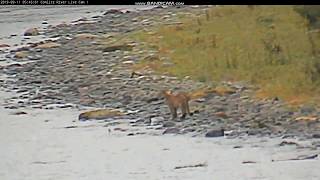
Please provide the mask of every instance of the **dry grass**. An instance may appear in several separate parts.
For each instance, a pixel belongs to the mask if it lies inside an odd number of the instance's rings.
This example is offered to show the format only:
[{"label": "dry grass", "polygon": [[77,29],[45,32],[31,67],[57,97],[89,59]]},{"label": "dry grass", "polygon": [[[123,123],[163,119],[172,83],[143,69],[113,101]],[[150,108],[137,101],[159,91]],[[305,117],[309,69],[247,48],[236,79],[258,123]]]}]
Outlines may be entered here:
[{"label": "dry grass", "polygon": [[182,19],[183,25],[167,25],[152,30],[152,34],[143,31],[133,34],[131,37],[140,42],[145,42],[149,47],[158,51],[160,56],[168,57],[174,66],[163,67],[160,61],[151,63],[146,61],[142,61],[141,65],[146,64],[152,68],[181,77],[190,76],[197,81],[207,82],[223,80],[234,81],[244,80],[257,85],[261,88],[256,97],[278,97],[297,104],[314,101],[318,96],[320,88],[320,62],[318,56],[318,51],[320,44],[320,33],[309,33],[308,21],[294,10],[293,6],[255,6],[253,9],[246,6],[223,6],[205,11],[202,16],[194,18]]}]

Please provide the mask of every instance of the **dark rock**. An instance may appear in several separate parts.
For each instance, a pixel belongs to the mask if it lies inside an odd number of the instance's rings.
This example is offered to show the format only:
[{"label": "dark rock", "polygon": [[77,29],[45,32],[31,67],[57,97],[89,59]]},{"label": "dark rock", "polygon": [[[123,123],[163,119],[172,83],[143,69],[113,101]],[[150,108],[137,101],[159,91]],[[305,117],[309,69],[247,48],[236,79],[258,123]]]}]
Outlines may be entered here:
[{"label": "dark rock", "polygon": [[163,127],[174,127],[175,125],[175,123],[171,121],[167,121],[169,122],[164,122],[163,125]]},{"label": "dark rock", "polygon": [[63,128],[69,129],[78,128],[78,126],[72,125],[71,126],[67,126]]},{"label": "dark rock", "polygon": [[6,109],[18,109],[18,107],[16,106],[5,106]]},{"label": "dark rock", "polygon": [[261,130],[259,129],[251,129],[247,131],[247,134],[250,135],[257,135],[261,133]]},{"label": "dark rock", "polygon": [[274,97],[273,100],[274,101],[278,101],[281,100],[277,97]]},{"label": "dark rock", "polygon": [[290,141],[283,141],[278,145],[281,146],[290,145],[294,145],[298,146],[298,143]]},{"label": "dark rock", "polygon": [[157,127],[153,129],[157,130],[163,130],[165,128],[163,127]]},{"label": "dark rock", "polygon": [[158,101],[160,99],[156,97],[154,98],[147,98],[145,101],[148,103],[150,103],[154,101]]},{"label": "dark rock", "polygon": [[103,17],[99,15],[95,16],[90,17],[94,19],[100,18]]},{"label": "dark rock", "polygon": [[199,110],[195,110],[194,109],[193,114],[199,114],[201,112]]},{"label": "dark rock", "polygon": [[115,131],[119,131],[124,132],[128,130],[129,129],[118,128],[120,127],[112,129]]},{"label": "dark rock", "polygon": [[205,137],[219,137],[224,136],[224,129],[220,128],[215,128],[217,129],[212,129],[208,131],[205,135]]},{"label": "dark rock", "polygon": [[241,163],[246,164],[258,163],[255,161],[244,161]]},{"label": "dark rock", "polygon": [[320,134],[314,134],[313,133],[312,138],[320,138]]},{"label": "dark rock", "polygon": [[7,44],[0,44],[0,48],[6,48],[11,46]]},{"label": "dark rock", "polygon": [[12,113],[12,115],[24,115],[28,113],[21,111],[17,112]]},{"label": "dark rock", "polygon": [[171,127],[173,128],[168,128],[162,133],[165,134],[177,134],[181,131],[180,130],[179,128]]}]

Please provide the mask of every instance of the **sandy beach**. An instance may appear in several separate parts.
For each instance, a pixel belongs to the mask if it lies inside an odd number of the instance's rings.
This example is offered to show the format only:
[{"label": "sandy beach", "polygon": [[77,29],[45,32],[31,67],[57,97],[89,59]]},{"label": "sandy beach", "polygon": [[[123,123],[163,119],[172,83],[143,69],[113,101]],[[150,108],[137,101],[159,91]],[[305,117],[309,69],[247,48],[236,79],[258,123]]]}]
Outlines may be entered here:
[{"label": "sandy beach", "polygon": [[[308,179],[313,180],[319,179],[320,175],[318,169],[320,164],[318,159],[302,160],[292,160],[273,162],[271,160],[284,160],[297,157],[301,155],[316,155],[318,151],[307,147],[312,143],[307,141],[297,141],[306,147],[298,149],[294,146],[280,147],[279,144],[284,140],[280,138],[258,138],[250,137],[243,139],[229,139],[225,137],[210,139],[202,137],[198,138],[170,135],[162,136],[150,135],[130,136],[114,130],[119,127],[124,128],[128,127],[127,122],[108,128],[97,122],[71,122],[77,119],[79,112],[75,110],[42,110],[22,109],[27,115],[11,115],[17,110],[5,110],[1,107],[0,134],[1,152],[0,175],[1,179],[15,180],[22,179],[30,180],[37,179],[41,180],[58,179],[117,179],[121,180],[134,179],[171,179],[226,179],[230,180],[237,179],[245,180],[249,179],[290,180]],[[197,165],[205,163],[205,167],[187,167],[179,169],[174,169],[178,167]],[[76,125],[83,128],[68,129],[64,127]],[[131,129],[128,131],[145,131],[142,129]],[[5,93],[1,93],[1,98],[8,95]]]},{"label": "sandy beach", "polygon": [[[94,180],[106,179],[121,180],[139,180],[143,179],[154,180],[192,180],[196,179],[207,180],[253,180],[257,179],[270,180],[299,180],[303,179],[314,180],[320,179],[320,164],[319,157],[320,139],[314,138],[306,138],[295,136],[238,136],[234,137],[226,135],[221,137],[208,138],[191,134],[163,134],[157,128],[163,125],[133,126],[133,119],[97,120],[83,122],[78,120],[79,114],[88,109],[77,106],[64,108],[32,108],[31,106],[7,108],[11,98],[22,95],[9,89],[10,85],[7,87],[0,87],[0,180],[7,180]],[[87,10],[80,7],[78,17],[87,14],[92,14],[102,11],[101,7],[88,6]],[[9,27],[2,32],[0,42],[9,43],[10,39],[7,38],[13,30]],[[0,63],[0,67],[17,62],[7,58]],[[74,14],[63,14],[63,19],[74,20]],[[4,82],[13,80],[1,73],[0,80]],[[46,15],[45,10],[34,9],[24,13],[41,12]],[[42,23],[43,19],[35,19],[33,25]],[[6,23],[3,19],[0,23],[5,24],[14,21],[9,17]],[[48,102],[39,102],[44,107],[48,107]],[[19,35],[14,42],[18,42],[23,37]],[[2,56],[8,55],[8,51],[3,51]],[[26,24],[22,24],[20,30],[26,28]],[[58,16],[52,19],[62,19]],[[56,8],[53,12],[59,12]],[[21,30],[16,33],[21,34]]]}]

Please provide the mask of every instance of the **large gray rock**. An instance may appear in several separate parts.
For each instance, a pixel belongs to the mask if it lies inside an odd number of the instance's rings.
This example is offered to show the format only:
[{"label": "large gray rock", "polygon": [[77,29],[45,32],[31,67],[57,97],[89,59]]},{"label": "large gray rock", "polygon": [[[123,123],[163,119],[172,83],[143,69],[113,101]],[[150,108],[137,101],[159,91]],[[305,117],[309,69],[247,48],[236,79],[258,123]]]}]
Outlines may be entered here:
[{"label": "large gray rock", "polygon": [[216,129],[212,129],[208,131],[205,135],[205,137],[219,137],[224,136],[224,129],[222,128],[214,128]]}]

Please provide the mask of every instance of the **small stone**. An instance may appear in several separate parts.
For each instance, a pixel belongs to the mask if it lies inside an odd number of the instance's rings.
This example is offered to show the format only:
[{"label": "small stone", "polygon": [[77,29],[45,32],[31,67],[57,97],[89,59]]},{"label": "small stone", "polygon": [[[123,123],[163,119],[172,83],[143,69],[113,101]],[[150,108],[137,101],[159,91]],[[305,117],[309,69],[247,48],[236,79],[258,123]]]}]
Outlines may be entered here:
[{"label": "small stone", "polygon": [[314,134],[313,133],[312,138],[320,138],[320,134]]},{"label": "small stone", "polygon": [[26,57],[30,60],[39,60],[41,58],[38,56],[28,56]]},{"label": "small stone", "polygon": [[12,115],[24,115],[28,113],[21,111],[17,112],[12,113]]},{"label": "small stone", "polygon": [[285,141],[287,140],[283,141],[278,145],[281,146],[290,145],[294,145],[298,146],[298,143],[290,141]]},{"label": "small stone", "polygon": [[153,117],[149,120],[151,120],[151,125],[157,125],[161,124],[162,121],[163,123],[164,119],[163,117]]},{"label": "small stone", "polygon": [[174,127],[175,125],[175,123],[171,121],[167,121],[169,122],[165,122],[163,125],[163,127]]},{"label": "small stone", "polygon": [[247,134],[250,135],[256,135],[260,133],[261,133],[261,131],[257,129],[251,129],[247,131]]},{"label": "small stone", "polygon": [[103,16],[97,15],[96,16],[92,16],[91,18],[96,19],[101,17]]},{"label": "small stone", "polygon": [[179,128],[171,127],[173,128],[168,128],[162,133],[165,134],[177,134],[181,131],[180,130]]},{"label": "small stone", "polygon": [[208,131],[205,135],[205,137],[219,137],[224,136],[224,130],[221,128],[216,128],[218,129],[213,129]]},{"label": "small stone", "polygon": [[39,34],[39,32],[37,28],[31,28],[29,29],[28,29],[24,32],[24,36],[35,36]]},{"label": "small stone", "polygon": [[26,51],[19,51],[21,52],[16,52],[14,56],[16,58],[24,58],[28,56],[28,52]]},{"label": "small stone", "polygon": [[225,112],[221,112],[221,111],[214,114],[217,116],[223,118],[227,118],[228,117]]},{"label": "small stone", "polygon": [[113,129],[115,131],[119,131],[124,132],[128,130],[128,129],[121,128],[118,127]]},{"label": "small stone", "polygon": [[241,163],[246,164],[258,163],[255,161],[244,161]]},{"label": "small stone", "polygon": [[249,99],[249,96],[241,96],[240,99],[243,100]]},{"label": "small stone", "polygon": [[6,48],[11,46],[7,44],[0,44],[0,48]]},{"label": "small stone", "polygon": [[147,118],[144,120],[144,124],[146,124],[150,125],[151,123],[151,119],[149,118]]}]

